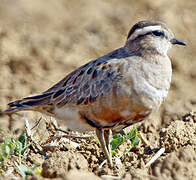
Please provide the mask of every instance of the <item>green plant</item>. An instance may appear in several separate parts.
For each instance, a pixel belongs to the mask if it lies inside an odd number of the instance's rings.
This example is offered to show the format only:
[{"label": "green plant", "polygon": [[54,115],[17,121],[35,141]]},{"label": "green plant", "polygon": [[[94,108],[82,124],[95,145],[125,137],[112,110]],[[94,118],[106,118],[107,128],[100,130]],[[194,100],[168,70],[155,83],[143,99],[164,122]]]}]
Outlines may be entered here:
[{"label": "green plant", "polygon": [[116,155],[115,149],[116,150],[120,145],[124,144],[128,139],[131,143],[131,146],[134,147],[138,145],[139,145],[140,141],[139,137],[137,135],[137,129],[135,128],[133,129],[128,133],[124,132],[125,134],[126,135],[122,135],[118,133],[118,134],[113,135],[113,136],[110,140],[110,144],[113,156],[114,155]]},{"label": "green plant", "polygon": [[132,129],[129,133],[126,134],[126,139],[130,140],[131,141],[131,145],[134,147],[138,145],[139,145],[140,141],[140,139],[137,134],[137,129],[136,128]]},{"label": "green plant", "polygon": [[6,136],[3,140],[3,141],[0,145],[0,166],[3,167],[9,158],[13,155],[17,156],[18,157],[19,165],[21,162],[21,158],[24,154],[26,150],[30,144],[28,144],[28,141],[26,133],[22,133],[19,137],[15,139],[8,136]]},{"label": "green plant", "polygon": [[[30,174],[33,172],[37,174],[38,171],[37,168],[40,165],[35,165],[35,167],[33,168],[28,168],[26,165],[22,164],[22,158],[25,154],[26,151],[31,144],[31,143],[28,142],[28,140],[26,132],[23,132],[18,138],[14,138],[9,136],[5,136],[2,143],[0,145],[0,168],[5,168],[6,170],[6,166],[12,164],[17,166],[23,179],[24,179]],[[16,156],[17,157],[17,161],[12,161],[12,156]]]}]

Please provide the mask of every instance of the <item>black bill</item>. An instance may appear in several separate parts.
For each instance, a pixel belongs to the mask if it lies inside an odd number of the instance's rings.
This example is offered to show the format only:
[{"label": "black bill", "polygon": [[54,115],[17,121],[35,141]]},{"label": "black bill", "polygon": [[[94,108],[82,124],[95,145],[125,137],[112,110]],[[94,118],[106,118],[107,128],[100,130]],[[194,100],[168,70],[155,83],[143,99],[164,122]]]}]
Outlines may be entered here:
[{"label": "black bill", "polygon": [[177,39],[174,38],[169,41],[174,45],[176,44],[186,46],[186,43]]}]

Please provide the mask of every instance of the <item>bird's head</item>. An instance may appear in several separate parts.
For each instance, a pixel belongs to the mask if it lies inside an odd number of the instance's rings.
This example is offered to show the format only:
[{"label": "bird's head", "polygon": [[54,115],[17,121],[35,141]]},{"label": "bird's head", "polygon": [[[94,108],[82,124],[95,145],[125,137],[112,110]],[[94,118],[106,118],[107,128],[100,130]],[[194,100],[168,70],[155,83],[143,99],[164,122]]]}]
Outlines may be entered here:
[{"label": "bird's head", "polygon": [[171,30],[164,23],[157,21],[140,21],[131,28],[128,35],[125,47],[129,50],[131,51],[148,50],[162,55],[166,55],[168,50],[172,47],[171,46],[176,44],[181,45],[186,45],[186,43],[175,38]]}]

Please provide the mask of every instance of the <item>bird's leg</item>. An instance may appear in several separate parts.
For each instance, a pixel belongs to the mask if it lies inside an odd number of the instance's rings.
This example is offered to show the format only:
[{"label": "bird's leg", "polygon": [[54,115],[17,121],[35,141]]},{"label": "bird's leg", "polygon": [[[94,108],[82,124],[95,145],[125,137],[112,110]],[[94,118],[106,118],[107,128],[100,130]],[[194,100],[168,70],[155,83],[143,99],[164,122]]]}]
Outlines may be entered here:
[{"label": "bird's leg", "polygon": [[[112,160],[110,154],[108,150],[108,146],[107,148],[108,145],[106,145],[105,136],[104,130],[101,128],[97,129],[96,130],[96,134],[99,140],[104,153],[108,161],[111,166],[113,165],[112,162]],[[109,139],[108,141],[109,136],[107,136],[107,144],[109,143]]]},{"label": "bird's leg", "polygon": [[106,143],[106,147],[108,151],[109,155],[109,158],[112,164],[112,154],[110,144],[110,139],[112,136],[112,130],[110,129],[106,130],[104,130],[104,138]]}]

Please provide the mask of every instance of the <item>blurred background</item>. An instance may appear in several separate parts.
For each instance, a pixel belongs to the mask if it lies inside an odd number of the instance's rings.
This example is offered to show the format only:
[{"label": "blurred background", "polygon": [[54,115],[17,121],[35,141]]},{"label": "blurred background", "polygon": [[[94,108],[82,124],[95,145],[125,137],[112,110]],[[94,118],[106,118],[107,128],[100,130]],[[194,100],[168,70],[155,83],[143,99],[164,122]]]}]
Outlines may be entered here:
[{"label": "blurred background", "polygon": [[[25,0],[0,0],[0,112],[7,108],[6,104],[10,101],[33,94],[39,93],[47,89],[55,83],[63,78],[67,73],[89,61],[105,54],[124,45],[128,31],[137,22],[143,20],[160,20],[166,23],[172,30],[177,38],[188,43],[187,47],[173,47],[169,54],[172,60],[173,68],[173,76],[171,88],[168,98],[162,107],[159,115],[161,118],[159,124],[165,123],[191,110],[196,110],[196,62],[195,58],[196,54],[196,37],[195,33],[196,25],[196,0],[161,0],[157,1],[151,0],[113,0],[109,1],[103,0],[85,0],[81,1],[75,0],[60,0],[56,1],[52,0],[35,0],[31,1]],[[4,130],[8,129],[13,130],[24,128],[24,123],[18,116],[14,116],[11,122],[7,116],[0,116],[0,128]],[[33,120],[38,118],[40,114],[25,112],[25,116],[27,116]]]}]

